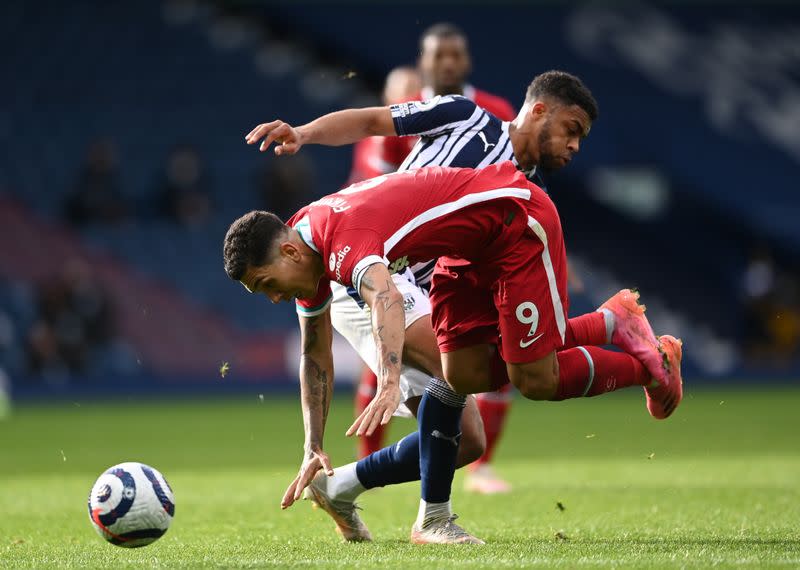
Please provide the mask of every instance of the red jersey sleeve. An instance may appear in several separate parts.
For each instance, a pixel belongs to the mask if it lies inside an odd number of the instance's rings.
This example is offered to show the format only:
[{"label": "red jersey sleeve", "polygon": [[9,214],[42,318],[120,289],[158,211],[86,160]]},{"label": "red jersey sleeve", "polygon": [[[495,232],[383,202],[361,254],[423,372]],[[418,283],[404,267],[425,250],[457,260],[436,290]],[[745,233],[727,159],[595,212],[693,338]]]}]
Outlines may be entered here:
[{"label": "red jersey sleeve", "polygon": [[333,237],[328,261],[328,268],[337,282],[347,286],[352,286],[356,291],[360,290],[361,280],[367,268],[377,262],[389,266],[384,253],[384,244],[377,233],[369,229],[354,229],[338,233]]}]

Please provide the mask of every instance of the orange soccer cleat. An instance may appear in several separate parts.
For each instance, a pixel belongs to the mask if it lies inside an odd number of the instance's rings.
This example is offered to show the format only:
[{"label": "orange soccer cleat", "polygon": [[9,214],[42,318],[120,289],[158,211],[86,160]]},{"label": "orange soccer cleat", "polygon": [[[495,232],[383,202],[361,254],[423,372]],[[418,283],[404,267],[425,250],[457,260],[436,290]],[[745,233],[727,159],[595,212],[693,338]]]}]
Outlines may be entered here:
[{"label": "orange soccer cleat", "polygon": [[681,402],[683,393],[681,372],[682,348],[682,341],[670,335],[664,335],[659,338],[659,352],[662,356],[662,367],[666,379],[666,383],[657,378],[658,386],[645,387],[648,411],[655,419],[664,419],[670,416]]},{"label": "orange soccer cleat", "polygon": [[600,306],[598,311],[607,310],[613,314],[615,319],[614,329],[611,340],[613,344],[640,361],[650,373],[655,378],[662,384],[668,383],[662,363],[662,357],[659,351],[659,343],[645,314],[646,307],[639,303],[639,294],[638,290],[624,289],[617,293]]}]

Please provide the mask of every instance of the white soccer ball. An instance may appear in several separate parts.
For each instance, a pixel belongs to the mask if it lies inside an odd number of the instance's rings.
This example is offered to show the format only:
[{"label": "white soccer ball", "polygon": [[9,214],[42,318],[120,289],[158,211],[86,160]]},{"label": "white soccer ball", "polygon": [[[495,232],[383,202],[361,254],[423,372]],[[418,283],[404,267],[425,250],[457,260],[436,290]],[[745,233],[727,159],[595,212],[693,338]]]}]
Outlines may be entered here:
[{"label": "white soccer ball", "polygon": [[125,462],[109,468],[98,478],[91,490],[88,501],[89,516],[96,531],[106,540],[115,545],[125,547],[138,547],[150,544],[165,534],[173,519],[175,507],[173,492],[163,475],[155,469],[144,464],[136,462]]}]

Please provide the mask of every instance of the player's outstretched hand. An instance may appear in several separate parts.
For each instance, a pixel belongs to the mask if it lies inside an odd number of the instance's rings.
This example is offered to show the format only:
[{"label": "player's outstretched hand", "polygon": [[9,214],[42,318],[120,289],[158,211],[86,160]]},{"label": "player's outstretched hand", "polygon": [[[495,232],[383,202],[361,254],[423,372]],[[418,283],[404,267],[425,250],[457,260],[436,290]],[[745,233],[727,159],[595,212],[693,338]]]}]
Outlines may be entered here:
[{"label": "player's outstretched hand", "polygon": [[281,509],[286,509],[300,499],[304,490],[311,482],[319,469],[324,469],[327,476],[332,476],[334,472],[328,455],[321,448],[316,448],[307,452],[298,474],[286,490],[281,502]]},{"label": "player's outstretched hand", "polygon": [[393,383],[386,387],[379,387],[375,396],[346,432],[347,436],[357,435],[360,436],[365,435],[370,436],[379,425],[386,425],[390,420],[400,403],[400,391],[398,383]]},{"label": "player's outstretched hand", "polygon": [[267,123],[263,123],[254,128],[246,137],[246,141],[248,145],[256,144],[260,141],[259,151],[265,152],[273,142],[278,143],[273,151],[277,155],[292,155],[298,152],[303,144],[301,135],[299,131],[283,121],[277,120]]}]

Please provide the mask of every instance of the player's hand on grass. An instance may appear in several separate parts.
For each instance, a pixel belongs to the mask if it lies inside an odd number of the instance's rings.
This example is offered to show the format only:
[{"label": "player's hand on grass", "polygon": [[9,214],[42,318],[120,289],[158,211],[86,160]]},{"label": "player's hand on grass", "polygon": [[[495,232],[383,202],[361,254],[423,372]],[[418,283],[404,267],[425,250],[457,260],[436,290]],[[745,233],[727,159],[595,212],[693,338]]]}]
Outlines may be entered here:
[{"label": "player's hand on grass", "polygon": [[359,436],[365,435],[370,436],[379,425],[386,425],[390,420],[400,403],[401,394],[400,396],[399,382],[395,381],[379,387],[375,396],[346,432],[347,437],[355,434]]},{"label": "player's hand on grass", "polygon": [[320,469],[324,469],[327,476],[332,476],[334,472],[328,456],[319,446],[306,451],[304,459],[298,474],[286,490],[281,502],[281,508],[286,509],[300,499],[304,490],[311,482]]},{"label": "player's hand on grass", "polygon": [[259,149],[262,152],[266,151],[273,142],[277,143],[274,152],[277,155],[292,155],[298,152],[303,144],[301,133],[290,125],[280,120],[276,120],[268,123],[263,123],[254,128],[246,137],[246,141],[248,145],[256,144],[261,141]]}]

